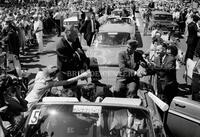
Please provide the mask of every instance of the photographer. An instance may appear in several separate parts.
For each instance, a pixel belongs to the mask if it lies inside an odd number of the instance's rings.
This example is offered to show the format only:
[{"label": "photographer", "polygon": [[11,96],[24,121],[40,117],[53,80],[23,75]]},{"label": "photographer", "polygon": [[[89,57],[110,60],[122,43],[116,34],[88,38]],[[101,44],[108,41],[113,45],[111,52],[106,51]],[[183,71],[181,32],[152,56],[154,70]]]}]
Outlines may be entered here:
[{"label": "photographer", "polygon": [[[29,108],[40,100],[44,95],[44,94],[48,92],[48,89],[52,89],[50,88],[55,87],[66,85],[69,85],[75,82],[76,82],[81,79],[85,79],[91,76],[89,72],[85,72],[79,75],[66,80],[63,80],[59,81],[55,80],[56,77],[58,73],[59,72],[57,67],[53,66],[50,66],[41,71],[38,71],[37,75],[36,75],[34,84],[32,89],[26,97],[25,100],[28,101],[28,108]],[[72,87],[71,85],[70,87]]]},{"label": "photographer", "polygon": [[158,96],[165,102],[170,105],[170,103],[172,100],[175,95],[176,97],[178,87],[177,87],[178,85],[176,77],[176,59],[174,55],[176,54],[173,49],[173,48],[168,48],[168,52],[169,50],[170,49],[171,53],[169,54],[167,54],[167,45],[165,44],[163,44],[156,47],[157,57],[155,57],[154,62],[149,65],[148,72],[148,74],[156,74],[157,78],[156,81],[158,92]]},{"label": "photographer", "polygon": [[12,128],[17,127],[18,127],[21,121],[24,117],[22,116],[22,112],[28,111],[27,110],[27,101],[24,100],[21,96],[21,90],[18,85],[19,84],[18,81],[17,81],[9,76],[5,76],[5,77],[1,86],[1,90],[2,94],[1,93],[2,100],[2,104],[7,107],[6,111],[2,114],[2,119],[5,121],[9,121],[11,125]]}]

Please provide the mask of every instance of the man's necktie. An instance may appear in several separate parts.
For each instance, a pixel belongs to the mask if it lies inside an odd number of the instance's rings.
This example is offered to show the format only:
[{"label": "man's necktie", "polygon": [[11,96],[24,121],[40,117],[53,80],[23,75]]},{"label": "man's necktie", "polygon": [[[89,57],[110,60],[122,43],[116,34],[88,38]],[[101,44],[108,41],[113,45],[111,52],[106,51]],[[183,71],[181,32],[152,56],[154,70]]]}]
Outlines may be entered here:
[{"label": "man's necktie", "polygon": [[160,59],[160,65],[162,65],[162,61],[163,61],[161,56]]},{"label": "man's necktie", "polygon": [[94,32],[94,21],[92,19],[91,22],[92,32]]},{"label": "man's necktie", "polygon": [[95,20],[93,20],[94,31],[95,33],[96,27]]}]

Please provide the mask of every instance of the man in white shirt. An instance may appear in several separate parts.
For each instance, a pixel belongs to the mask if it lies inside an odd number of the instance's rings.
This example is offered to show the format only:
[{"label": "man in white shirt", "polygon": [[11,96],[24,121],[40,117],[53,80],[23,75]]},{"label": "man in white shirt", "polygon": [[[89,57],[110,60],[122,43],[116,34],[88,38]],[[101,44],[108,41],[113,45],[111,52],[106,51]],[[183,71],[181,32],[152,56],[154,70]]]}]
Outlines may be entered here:
[{"label": "man in white shirt", "polygon": [[58,38],[61,34],[61,20],[62,16],[60,12],[59,11],[58,9],[53,17],[55,20],[56,27],[58,35],[57,34]]},{"label": "man in white shirt", "polygon": [[81,79],[85,79],[89,77],[90,77],[91,73],[87,71],[88,72],[83,72],[83,73],[77,76],[71,78],[67,80],[59,81],[54,80],[58,72],[58,69],[55,67],[48,66],[48,67],[41,71],[38,71],[36,77],[35,76],[35,81],[32,89],[26,97],[25,100],[28,101],[28,109],[29,109],[43,97],[46,92],[53,87],[63,86],[64,85],[68,85]]},{"label": "man in white shirt", "polygon": [[39,45],[39,53],[42,53],[43,51],[43,24],[41,20],[40,21],[41,16],[37,15],[32,16],[35,18],[34,25],[34,32],[36,36],[37,41]]}]

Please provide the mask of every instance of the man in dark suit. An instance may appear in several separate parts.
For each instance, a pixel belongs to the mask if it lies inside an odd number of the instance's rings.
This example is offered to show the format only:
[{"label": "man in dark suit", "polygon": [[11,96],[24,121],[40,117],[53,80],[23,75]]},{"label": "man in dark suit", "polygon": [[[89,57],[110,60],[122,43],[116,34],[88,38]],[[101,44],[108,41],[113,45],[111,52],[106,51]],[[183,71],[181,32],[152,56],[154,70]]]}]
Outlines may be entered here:
[{"label": "man in dark suit", "polygon": [[[66,80],[70,78],[74,77],[78,75],[79,71],[90,69],[91,73],[92,71],[92,77],[91,75],[92,82],[97,84],[101,84],[98,80],[102,79],[99,71],[97,59],[93,58],[87,58],[81,46],[78,36],[76,28],[73,25],[71,28],[67,28],[65,31],[65,35],[64,38],[61,38],[57,45],[56,49],[57,55],[57,66],[60,72],[59,71],[58,78],[60,80]],[[67,88],[73,85],[75,85],[78,83],[76,82],[70,85],[66,86],[63,87],[66,88]]]},{"label": "man in dark suit", "polygon": [[158,96],[164,101],[168,104],[170,105],[171,102],[174,97],[176,96],[177,92],[177,85],[178,87],[176,76],[176,59],[174,56],[166,54],[167,46],[164,44],[162,45],[157,46],[157,52],[158,56],[154,58],[154,65],[150,67],[150,72],[152,72],[156,74],[157,76],[157,82]]},{"label": "man in dark suit", "polygon": [[197,47],[198,38],[197,34],[198,30],[197,24],[196,24],[200,18],[196,15],[194,15],[192,16],[193,20],[192,22],[188,24],[188,37],[186,42],[187,44],[187,49],[185,57],[185,64],[188,58],[189,58],[193,60],[193,58],[195,51],[196,45]]},{"label": "man in dark suit", "polygon": [[135,21],[135,17],[136,5],[134,1],[132,1],[131,5],[132,15],[133,13],[133,18]]},{"label": "man in dark suit", "polygon": [[142,62],[146,64],[146,63],[142,56],[139,52],[135,51],[138,46],[138,41],[134,40],[130,40],[128,41],[127,50],[123,51],[119,53],[119,59],[118,57],[119,63],[119,67],[120,71],[117,76],[116,85],[116,92],[115,96],[122,97],[128,97],[132,98],[133,97],[137,97],[137,92],[139,84],[139,78],[145,73],[143,73],[139,71],[138,72],[139,66]]},{"label": "man in dark suit", "polygon": [[150,0],[152,1],[148,4],[148,8],[152,9],[155,8],[155,2],[154,4],[153,0]]},{"label": "man in dark suit", "polygon": [[100,25],[100,23],[95,19],[95,15],[92,11],[90,14],[90,18],[84,22],[84,23],[80,29],[81,32],[84,32],[84,38],[86,41],[88,46],[91,46],[92,41],[94,36],[95,36],[95,33],[98,32]]},{"label": "man in dark suit", "polygon": [[17,56],[18,57],[19,57],[20,49],[19,38],[17,33],[17,29],[13,21],[12,22],[12,18],[8,17],[5,19],[6,23],[3,29],[2,28],[3,38],[4,36],[3,41],[6,46],[6,48],[7,52],[8,52]]}]

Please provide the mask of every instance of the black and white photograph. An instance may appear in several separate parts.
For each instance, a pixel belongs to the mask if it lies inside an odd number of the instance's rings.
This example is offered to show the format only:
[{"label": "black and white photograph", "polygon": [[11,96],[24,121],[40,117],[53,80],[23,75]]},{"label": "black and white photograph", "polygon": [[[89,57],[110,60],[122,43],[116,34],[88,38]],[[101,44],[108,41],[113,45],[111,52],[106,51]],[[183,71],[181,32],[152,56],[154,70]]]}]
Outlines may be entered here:
[{"label": "black and white photograph", "polygon": [[0,0],[0,137],[200,137],[200,0]]}]

